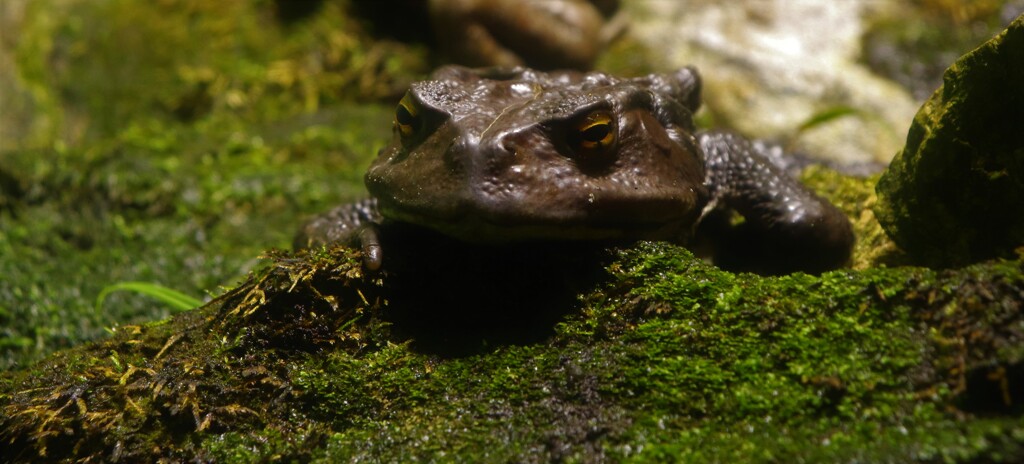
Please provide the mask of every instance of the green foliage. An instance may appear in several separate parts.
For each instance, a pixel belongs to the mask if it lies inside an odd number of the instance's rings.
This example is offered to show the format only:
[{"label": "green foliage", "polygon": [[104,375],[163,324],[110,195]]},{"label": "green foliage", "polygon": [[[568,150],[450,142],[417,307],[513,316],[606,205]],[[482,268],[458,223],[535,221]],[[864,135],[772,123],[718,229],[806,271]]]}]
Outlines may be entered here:
[{"label": "green foliage", "polygon": [[850,116],[863,116],[862,112],[853,107],[841,105],[837,105],[823,110],[812,115],[797,128],[797,132],[802,132],[822,125],[843,117]]}]

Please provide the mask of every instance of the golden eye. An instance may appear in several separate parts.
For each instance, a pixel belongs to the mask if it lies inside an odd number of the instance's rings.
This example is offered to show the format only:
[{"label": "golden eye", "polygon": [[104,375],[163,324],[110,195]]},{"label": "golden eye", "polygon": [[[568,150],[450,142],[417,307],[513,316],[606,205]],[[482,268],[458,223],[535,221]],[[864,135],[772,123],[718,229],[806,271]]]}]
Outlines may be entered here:
[{"label": "golden eye", "polygon": [[579,148],[588,151],[599,151],[611,146],[615,140],[615,129],[611,113],[605,110],[597,110],[590,113],[578,122],[576,126]]},{"label": "golden eye", "polygon": [[403,137],[409,137],[418,131],[420,124],[420,112],[416,103],[409,94],[406,94],[399,103],[396,109],[394,123]]}]

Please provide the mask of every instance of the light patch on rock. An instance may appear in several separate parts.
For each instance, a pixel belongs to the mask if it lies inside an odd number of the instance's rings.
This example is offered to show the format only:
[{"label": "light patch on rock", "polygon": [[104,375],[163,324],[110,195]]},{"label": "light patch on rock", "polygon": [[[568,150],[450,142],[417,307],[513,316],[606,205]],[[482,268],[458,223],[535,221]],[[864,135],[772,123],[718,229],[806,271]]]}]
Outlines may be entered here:
[{"label": "light patch on rock", "polygon": [[[623,3],[634,22],[630,32],[648,47],[663,53],[664,61],[655,64],[666,70],[688,64],[697,65],[705,79],[704,103],[716,120],[749,136],[775,139],[821,159],[843,163],[888,162],[903,144],[907,129],[919,104],[899,85],[877,76],[857,62],[866,15],[884,9],[893,0],[847,0],[829,3],[816,0],[734,0],[726,3],[707,0],[639,0]],[[838,108],[850,108],[843,115],[802,129],[807,122]]]}]

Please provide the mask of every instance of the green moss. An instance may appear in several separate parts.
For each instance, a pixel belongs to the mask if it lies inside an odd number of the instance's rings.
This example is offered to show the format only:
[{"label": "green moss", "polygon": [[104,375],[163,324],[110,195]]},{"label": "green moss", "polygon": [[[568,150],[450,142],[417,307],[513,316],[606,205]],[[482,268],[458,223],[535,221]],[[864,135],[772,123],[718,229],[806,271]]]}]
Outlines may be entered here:
[{"label": "green moss", "polygon": [[0,274],[0,369],[23,364],[53,351],[104,335],[104,328],[167,317],[169,310],[143,296],[124,293],[112,295],[98,314],[87,303],[108,285],[126,281],[150,281],[197,297],[216,294],[245,275],[262,249],[287,246],[303,217],[363,194],[362,171],[389,135],[390,104],[351,104],[389,97],[424,69],[423,50],[374,40],[346,12],[344,2],[331,2],[298,29],[278,20],[272,3],[257,1],[214,5],[188,0],[163,2],[28,2],[20,20],[11,21],[19,39],[2,43],[15,61],[12,73],[29,104],[9,115],[23,130],[0,141]]},{"label": "green moss", "polygon": [[[51,458],[124,457],[151,459],[161,456],[246,461],[270,456],[311,461],[359,457],[372,460],[450,459],[493,462],[520,458],[582,460],[606,459],[875,461],[992,460],[1008,463],[1021,457],[1024,435],[1018,409],[1021,351],[1010,342],[1023,333],[1024,267],[1021,261],[996,261],[949,273],[913,268],[834,271],[817,277],[800,274],[772,278],[722,272],[676,246],[650,243],[619,251],[596,280],[584,279],[576,309],[551,325],[551,336],[539,341],[498,338],[453,356],[415,338],[415,327],[449,315],[412,311],[396,283],[412,268],[398,268],[373,279],[362,276],[358,259],[341,250],[271,255],[269,266],[209,306],[175,317],[169,324],[122,328],[112,339],[61,354],[28,371],[10,372],[0,384],[6,419],[0,423],[7,458],[28,459],[45,450]],[[446,338],[474,337],[456,323]],[[501,322],[503,314],[476,323]]]},{"label": "green moss", "polygon": [[413,76],[426,72],[422,51],[385,42],[373,42],[360,22],[349,17],[347,2],[329,2],[301,28],[292,28],[276,17],[272,3],[264,1],[216,3],[188,0],[170,0],[153,4],[119,0],[98,3],[85,1],[35,2],[27,4],[14,51],[20,81],[31,92],[38,124],[7,149],[49,147],[55,140],[71,146],[119,134],[127,123],[150,118],[195,121],[223,112],[254,121],[272,122],[291,115],[314,112],[325,104],[392,96],[403,91]]},{"label": "green moss", "polygon": [[[282,122],[274,135],[255,127],[210,126],[196,129],[171,123],[129,126],[118,139],[88,150],[30,152],[0,161],[18,177],[27,192],[8,210],[0,213],[0,272],[9,277],[0,283],[0,318],[7,334],[0,363],[5,367],[101,335],[104,327],[166,317],[170,311],[137,294],[118,293],[105,300],[104,313],[95,313],[89,303],[105,286],[122,281],[151,281],[196,296],[219,292],[218,285],[233,285],[255,262],[252,258],[268,247],[286,247],[303,216],[329,208],[333,204],[362,195],[361,174],[377,141],[385,139],[388,110],[373,106],[319,113],[319,121],[294,120]],[[327,129],[338,126],[352,128],[342,133]]]}]

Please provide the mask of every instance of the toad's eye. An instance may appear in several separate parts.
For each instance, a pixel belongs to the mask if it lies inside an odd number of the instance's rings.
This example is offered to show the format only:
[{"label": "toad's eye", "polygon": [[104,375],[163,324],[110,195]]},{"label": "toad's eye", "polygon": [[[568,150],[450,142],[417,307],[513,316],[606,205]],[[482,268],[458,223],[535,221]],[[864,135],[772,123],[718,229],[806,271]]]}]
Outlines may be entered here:
[{"label": "toad's eye", "polygon": [[593,153],[598,154],[603,152],[612,146],[615,142],[616,132],[613,118],[611,113],[606,110],[596,110],[589,113],[577,122],[575,126],[576,133],[574,139],[577,151],[581,151],[585,154]]},{"label": "toad's eye", "polygon": [[403,137],[407,137],[411,136],[417,132],[421,125],[420,109],[416,103],[409,94],[406,94],[399,103],[396,109],[394,123]]}]

